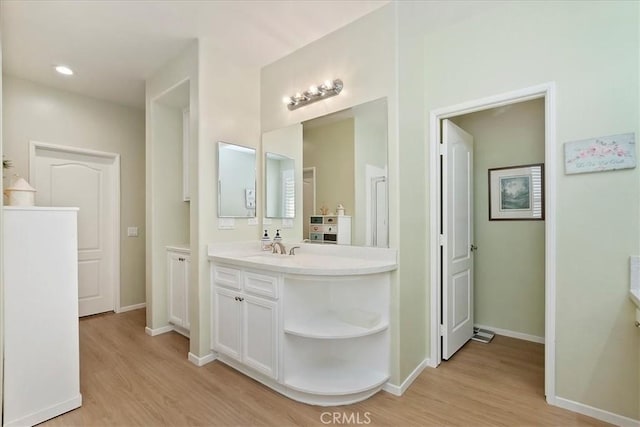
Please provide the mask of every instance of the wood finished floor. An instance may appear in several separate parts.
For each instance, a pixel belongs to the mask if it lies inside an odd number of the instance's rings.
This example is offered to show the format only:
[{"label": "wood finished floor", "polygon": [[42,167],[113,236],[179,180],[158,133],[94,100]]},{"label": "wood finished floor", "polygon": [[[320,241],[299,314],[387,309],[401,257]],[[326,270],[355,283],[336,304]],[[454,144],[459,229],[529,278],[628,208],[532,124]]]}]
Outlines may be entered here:
[{"label": "wood finished floor", "polygon": [[173,332],[154,337],[144,334],[145,313],[142,309],[126,313],[101,315],[82,319],[80,323],[81,377],[82,407],[44,423],[48,426],[244,426],[327,425],[332,416],[323,412],[339,412],[352,421],[373,426],[481,426],[485,425],[532,426],[607,425],[596,420],[547,405],[543,396],[543,370],[544,350],[542,345],[498,336],[488,345],[471,341],[450,360],[436,369],[427,368],[401,398],[382,392],[363,402],[348,406],[325,408],[302,404],[288,399],[217,361],[199,368],[187,361],[188,340]]}]

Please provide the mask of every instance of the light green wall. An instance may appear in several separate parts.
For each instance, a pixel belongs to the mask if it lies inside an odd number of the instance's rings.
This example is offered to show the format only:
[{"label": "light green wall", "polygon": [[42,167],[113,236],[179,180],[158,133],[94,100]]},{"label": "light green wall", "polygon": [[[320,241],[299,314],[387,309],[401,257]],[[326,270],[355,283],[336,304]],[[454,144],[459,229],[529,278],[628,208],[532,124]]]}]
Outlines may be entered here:
[{"label": "light green wall", "polygon": [[[400,241],[398,159],[396,76],[396,42],[395,7],[390,4],[262,68],[260,84],[260,107],[261,127],[263,132],[281,128],[339,111],[374,100],[386,97],[388,118],[389,210],[389,246],[397,249]],[[391,331],[391,383],[399,385],[406,375],[401,378],[399,366],[400,362],[400,315],[407,319],[406,338],[409,344],[407,369],[410,373],[425,357],[424,299],[418,294],[410,294],[417,287],[424,286],[419,275],[411,275],[416,271],[411,264],[407,264],[407,299],[414,304],[406,310],[400,311],[400,294],[404,292],[404,284],[400,285],[400,276],[405,272],[405,264],[401,261],[399,269],[392,274],[390,327]],[[292,94],[329,78],[341,78],[346,86],[340,95],[290,112],[282,103],[283,94]],[[301,218],[297,214],[294,224],[294,230],[302,230]],[[424,258],[419,260],[418,270],[423,270]],[[301,194],[301,184],[295,194]],[[412,230],[419,233],[421,228]]]},{"label": "light green wall", "polygon": [[[145,115],[146,130],[145,161],[146,187],[146,301],[147,327],[154,329],[166,326],[168,322],[166,270],[166,244],[193,243],[198,233],[195,210],[199,204],[196,193],[197,185],[197,167],[195,161],[198,157],[198,134],[196,130],[199,122],[198,55],[198,43],[195,42],[179,55],[147,79],[145,83],[146,104]],[[181,192],[182,178],[182,152],[178,151],[180,146],[174,138],[173,143],[166,141],[158,133],[158,119],[153,120],[153,111],[159,107],[161,115],[163,110],[155,100],[166,92],[188,80],[189,84],[189,99],[190,159],[189,182],[190,203],[183,202]],[[198,300],[195,288],[197,281],[193,279],[190,283],[190,307],[192,331],[198,327],[196,321],[197,311],[193,308]],[[171,222],[171,217],[164,214],[167,202],[172,204],[170,211],[178,217],[181,225],[175,234],[166,230],[167,224]],[[194,273],[197,263],[193,261],[193,244],[192,247],[191,277],[196,277]],[[167,180],[171,181],[171,196],[164,194]],[[187,232],[191,235],[185,236],[185,223],[188,224]],[[164,144],[169,144],[169,151],[165,152]],[[174,160],[166,159],[167,155],[174,156]],[[185,219],[186,211],[190,217]],[[169,163],[174,165],[167,169]]]},{"label": "light green wall", "polygon": [[[144,274],[145,246],[145,213],[144,196],[145,174],[143,166],[145,153],[144,138],[144,111],[53,88],[9,75],[4,75],[3,111],[4,125],[2,130],[4,139],[4,154],[14,165],[5,175],[17,174],[28,179],[29,141],[36,141],[121,154],[121,166],[120,207],[120,303],[122,307],[145,302]],[[140,228],[138,238],[127,237],[126,226],[136,226]]]},{"label": "light green wall", "polygon": [[[216,183],[218,174],[216,159],[216,141],[222,141],[257,149],[260,142],[260,69],[252,64],[244,64],[226,56],[220,49],[218,40],[203,37],[198,43],[199,100],[198,107],[199,115],[198,142],[194,160],[197,165],[197,193],[195,206],[192,198],[191,242],[192,258],[192,307],[197,307],[191,321],[190,352],[200,357],[209,355],[211,347],[211,303],[209,263],[207,256],[207,246],[212,243],[234,241],[259,240],[261,227],[249,224],[247,218],[237,218],[233,230],[222,230],[218,228]],[[257,193],[256,211],[260,216],[264,211],[261,193]],[[256,162],[257,176],[262,175],[262,162]]]},{"label": "light green wall", "polygon": [[544,163],[544,99],[538,99],[526,102],[456,117],[452,121],[474,136],[474,242],[479,247],[474,256],[474,323],[544,338],[545,293],[544,288],[545,221],[488,221],[488,169],[493,168],[540,163]]},{"label": "light green wall", "polygon": [[336,213],[336,207],[340,203],[345,207],[347,215],[352,215],[355,207],[354,195],[355,187],[354,176],[354,120],[350,118],[345,120],[310,128],[303,125],[303,168],[316,167],[316,205],[319,213],[319,209],[324,206],[332,213]]},{"label": "light green wall", "polygon": [[640,216],[639,169],[568,176],[564,174],[562,144],[567,141],[628,132],[639,134],[638,80],[639,76],[638,2],[511,2],[460,23],[424,35],[424,106],[426,112],[441,107],[552,81],[557,85],[557,121],[555,153],[558,159],[557,175],[556,340],[556,396],[632,418],[638,418],[638,334],[633,325],[633,307],[627,296],[629,287],[628,256],[639,252]]},{"label": "light green wall", "polygon": [[153,197],[152,224],[154,247],[152,253],[154,274],[153,281],[159,285],[156,289],[154,294],[155,304],[154,308],[155,328],[169,323],[167,263],[166,245],[189,244],[190,220],[190,203],[183,202],[182,173],[183,169],[182,156],[182,141],[183,137],[182,128],[183,117],[182,110],[164,105],[157,101],[151,103],[151,115],[153,119],[151,126],[151,135],[153,148],[149,154],[152,158],[153,166]]}]

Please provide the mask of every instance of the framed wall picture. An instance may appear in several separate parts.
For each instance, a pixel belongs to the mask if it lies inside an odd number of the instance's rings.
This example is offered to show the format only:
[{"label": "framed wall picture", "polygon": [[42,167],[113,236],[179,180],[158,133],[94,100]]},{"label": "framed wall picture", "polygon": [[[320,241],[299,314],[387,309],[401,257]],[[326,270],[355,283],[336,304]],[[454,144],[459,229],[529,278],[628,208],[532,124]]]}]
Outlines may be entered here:
[{"label": "framed wall picture", "polygon": [[488,169],[489,189],[489,220],[544,220],[544,164],[535,164]]},{"label": "framed wall picture", "polygon": [[622,134],[607,136],[578,141],[568,142],[564,144],[565,157],[565,174],[574,174],[636,168],[636,158],[635,133]]}]

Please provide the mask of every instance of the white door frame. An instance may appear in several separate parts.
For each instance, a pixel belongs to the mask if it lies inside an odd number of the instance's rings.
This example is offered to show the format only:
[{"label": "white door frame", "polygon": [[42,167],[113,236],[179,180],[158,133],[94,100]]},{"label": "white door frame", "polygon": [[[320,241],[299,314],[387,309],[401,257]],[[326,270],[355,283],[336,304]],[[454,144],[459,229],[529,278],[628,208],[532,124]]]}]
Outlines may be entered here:
[{"label": "white door frame", "polygon": [[116,153],[105,152],[68,146],[47,143],[35,141],[30,141],[29,146],[29,181],[34,183],[35,175],[35,159],[37,149],[43,149],[66,153],[91,156],[112,159],[115,170],[114,177],[114,187],[112,192],[113,198],[112,202],[115,212],[118,213],[114,219],[113,234],[116,238],[114,243],[113,266],[116,273],[114,276],[114,287],[113,291],[114,299],[114,309],[115,313],[119,313],[121,308],[120,301],[120,277],[121,273],[120,266],[120,186],[120,155]]},{"label": "white door frame", "polygon": [[437,367],[441,362],[441,343],[439,330],[441,311],[440,279],[441,275],[439,243],[440,200],[441,170],[439,158],[439,144],[441,136],[440,120],[479,111],[540,98],[545,99],[545,394],[548,404],[555,404],[555,343],[556,321],[556,173],[557,166],[555,81],[543,84],[437,109],[430,111],[429,116],[430,133],[429,142],[430,198],[429,196],[430,234],[429,244],[431,273],[430,284],[430,367]]}]

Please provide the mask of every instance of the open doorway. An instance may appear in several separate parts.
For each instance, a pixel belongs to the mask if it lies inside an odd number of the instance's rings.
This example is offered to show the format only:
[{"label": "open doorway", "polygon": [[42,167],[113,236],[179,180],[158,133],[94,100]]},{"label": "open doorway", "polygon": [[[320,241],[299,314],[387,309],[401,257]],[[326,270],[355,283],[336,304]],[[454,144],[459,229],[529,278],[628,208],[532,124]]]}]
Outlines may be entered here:
[{"label": "open doorway", "polygon": [[[432,111],[430,119],[431,131],[431,271],[431,366],[436,366],[449,357],[473,335],[473,326],[490,327],[497,333],[536,342],[544,341],[545,393],[548,402],[554,397],[555,269],[555,149],[554,84],[547,84]],[[488,169],[504,166],[519,166],[536,163],[545,163],[545,221],[489,221]],[[473,140],[469,154],[460,149],[458,159],[454,164],[446,155],[451,148],[440,144],[450,125],[454,128],[469,127],[482,134],[478,146],[479,159],[473,160]],[[468,220],[468,226],[455,230],[450,225],[462,224],[460,207],[454,209],[448,197],[454,193],[450,180],[447,188],[447,177],[463,168],[466,161],[468,165],[466,183],[457,186],[458,193],[465,193],[459,202],[463,209],[466,203],[470,215],[476,214],[477,218]],[[471,261],[470,269],[453,276],[448,269],[452,257],[459,260],[467,258]],[[490,128],[500,121],[500,117],[512,115],[511,132],[492,133]],[[538,131],[525,130],[524,117],[540,124]],[[535,235],[535,242],[517,246],[518,239]],[[474,257],[482,252],[479,272],[473,272]],[[509,257],[524,256],[528,263],[510,262]],[[527,305],[525,296],[536,299],[536,303]],[[531,270],[536,272],[523,283],[523,275],[531,275]],[[482,285],[474,288],[474,277]],[[458,287],[458,298],[450,291]],[[520,296],[517,288],[527,288]],[[454,254],[450,249],[458,245]]]}]

